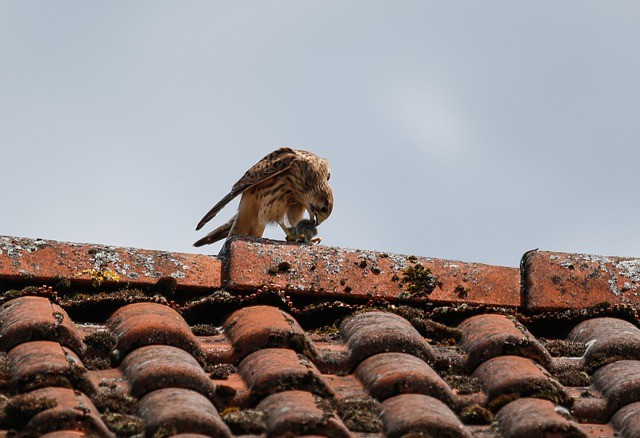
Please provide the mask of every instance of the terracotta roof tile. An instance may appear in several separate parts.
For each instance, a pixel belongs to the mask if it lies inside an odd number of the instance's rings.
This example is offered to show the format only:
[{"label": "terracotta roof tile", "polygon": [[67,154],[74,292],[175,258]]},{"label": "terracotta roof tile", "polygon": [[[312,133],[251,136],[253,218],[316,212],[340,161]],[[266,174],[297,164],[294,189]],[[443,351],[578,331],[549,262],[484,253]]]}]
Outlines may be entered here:
[{"label": "terracotta roof tile", "polygon": [[333,392],[326,384],[316,367],[306,356],[296,354],[293,350],[272,348],[266,348],[245,357],[238,367],[239,374],[247,384],[253,396],[257,400],[275,392],[298,389],[312,392],[324,396],[331,396]]},{"label": "terracotta roof tile", "polygon": [[638,296],[640,289],[640,259],[600,256],[581,254],[554,253],[541,251],[527,253],[523,261],[525,286],[527,291],[524,305],[531,310],[548,310],[570,308],[582,308],[604,303],[625,303],[640,304]]},{"label": "terracotta roof tile", "polygon": [[86,284],[128,284],[136,286],[154,284],[161,278],[174,278],[177,284],[197,288],[211,288],[220,287],[220,261],[211,256],[108,246],[60,242],[48,240],[0,236],[0,274],[6,281],[18,281],[39,284],[53,278],[62,278],[71,283]]},{"label": "terracotta roof tile", "polygon": [[[594,257],[542,253],[525,255],[523,270],[416,257],[251,240],[233,240],[229,258],[224,264],[212,257],[189,258],[189,273],[173,283],[161,271],[132,283],[108,277],[126,268],[123,261],[140,263],[131,273],[143,269],[145,251],[10,238],[0,239],[0,434],[67,436],[284,436],[401,436],[412,433],[436,436],[566,436],[631,437],[637,435],[640,370],[640,318],[629,294],[615,304],[581,308],[580,300],[594,291],[591,282],[603,281],[627,279],[633,289],[633,259],[601,261],[603,275],[585,277],[590,287],[560,306],[555,300],[560,290],[551,286],[572,284],[574,272],[564,260],[594,261]],[[160,258],[153,266],[176,267],[176,255],[149,252]],[[553,275],[568,275],[560,279],[543,276],[545,263],[560,261]],[[103,277],[84,272],[86,264],[98,262]],[[82,274],[67,279],[77,267]]]},{"label": "terracotta roof tile", "polygon": [[507,306],[517,306],[519,302],[519,273],[518,269],[447,260],[317,246],[304,246],[293,244],[269,243],[263,240],[259,243],[246,239],[230,241],[228,267],[224,283],[228,288],[253,289],[266,285],[293,293],[312,292],[316,294],[346,297],[374,298],[391,300],[428,298],[435,302],[459,302]]},{"label": "terracotta roof tile", "polygon": [[530,396],[544,398],[560,403],[568,404],[571,400],[562,385],[554,379],[543,369],[528,359],[516,356],[501,356],[490,359],[483,363],[474,371],[473,376],[478,378],[491,403],[499,405],[506,402],[515,395],[519,397],[526,397]]},{"label": "terracotta roof tile", "polygon": [[91,401],[86,395],[68,388],[47,387],[23,394],[20,400],[13,399],[12,407],[18,412],[13,411],[6,413],[15,419],[29,412],[33,414],[21,428],[21,433],[25,436],[39,436],[49,432],[53,432],[62,429],[79,429],[86,433],[103,437],[110,437],[115,436],[106,426],[102,420],[100,414]]},{"label": "terracotta roof tile", "polygon": [[427,362],[433,362],[435,357],[433,349],[410,323],[404,319],[394,314],[381,312],[367,312],[358,314],[344,320],[340,326],[340,330],[352,356],[352,362],[355,366],[364,359],[372,355],[384,352],[411,352]]},{"label": "terracotta roof tile", "polygon": [[620,360],[601,367],[594,374],[593,379],[595,387],[601,391],[602,395],[607,400],[607,412],[611,414],[627,404],[640,401],[640,361],[632,360]]},{"label": "terracotta roof tile", "polygon": [[234,312],[225,322],[223,326],[225,333],[231,341],[234,347],[234,360],[239,361],[247,355],[259,349],[275,347],[292,349],[300,353],[315,356],[314,348],[298,323],[289,315],[276,308],[267,306],[251,306]]},{"label": "terracotta roof tile", "polygon": [[169,345],[151,345],[138,348],[131,352],[123,361],[120,366],[124,375],[130,384],[132,395],[136,397],[140,397],[149,392],[159,389],[169,387],[185,388],[199,392],[212,399],[215,393],[215,388],[209,377],[194,357],[184,350]]},{"label": "terracotta roof tile", "polygon": [[83,432],[68,430],[64,430],[62,431],[58,431],[49,433],[42,435],[42,438],[78,438],[87,437],[87,435]]},{"label": "terracotta roof tile", "polygon": [[491,358],[503,355],[518,355],[532,359],[545,366],[549,365],[551,361],[551,356],[538,340],[520,324],[502,315],[486,314],[488,315],[479,315],[466,319],[458,328],[462,331],[461,346],[468,353],[467,364],[467,370],[472,371],[482,363]]},{"label": "terracotta roof tile", "polygon": [[551,401],[534,398],[521,398],[510,403],[499,411],[497,416],[500,427],[504,432],[505,436],[510,437],[558,436],[575,438],[588,436],[575,421],[570,420],[570,411],[562,406],[554,405]]},{"label": "terracotta roof tile", "polygon": [[56,342],[46,341],[34,341],[23,343],[13,348],[7,355],[12,375],[11,385],[14,391],[27,391],[48,386],[57,386],[82,388],[86,392],[94,392],[91,382],[86,377],[86,369],[77,355],[67,348]]},{"label": "terracotta roof tile", "polygon": [[0,344],[5,352],[19,344],[26,341],[39,339],[57,341],[81,353],[84,347],[80,335],[71,322],[66,312],[59,306],[52,303],[46,298],[25,296],[19,299],[7,302],[0,307]]},{"label": "terracotta roof tile", "polygon": [[269,396],[259,403],[257,408],[269,413],[266,432],[268,436],[305,435],[317,434],[321,436],[338,437],[350,437],[350,432],[333,411],[329,403],[308,392],[300,391],[283,391]]},{"label": "terracotta roof tile", "polygon": [[199,351],[199,347],[195,338],[185,320],[174,310],[169,307],[153,303],[137,303],[125,306],[119,309],[111,316],[107,322],[108,329],[117,337],[117,349],[119,357],[123,357],[133,349],[146,345],[161,344],[172,345],[193,352]]},{"label": "terracotta roof tile", "polygon": [[587,369],[592,370],[610,362],[622,359],[640,359],[640,329],[626,321],[614,318],[593,318],[578,325],[568,334],[568,339],[584,344],[587,348],[584,355],[584,359]]},{"label": "terracotta roof tile", "polygon": [[439,399],[448,404],[452,404],[453,392],[437,373],[426,363],[413,355],[402,353],[381,353],[364,360],[358,367],[355,374],[363,383],[368,392],[379,401],[404,393],[415,393],[428,395]]},{"label": "terracotta roof tile", "polygon": [[634,402],[636,403],[631,403],[621,408],[613,417],[611,423],[619,432],[620,436],[627,437],[635,437],[640,436],[640,402]]},{"label": "terracotta roof tile", "polygon": [[[403,394],[388,399],[383,402],[382,417],[385,426],[384,431],[388,438],[401,437],[412,433],[429,436],[458,437],[472,437],[470,433],[451,409],[439,400],[435,398],[419,394]],[[428,411],[429,415],[425,415]]]},{"label": "terracotta roof tile", "polygon": [[146,422],[145,433],[149,436],[172,436],[177,434],[194,433],[214,437],[228,437],[232,434],[208,398],[197,392],[187,389],[171,387],[154,391],[140,399],[138,410],[140,415]]}]

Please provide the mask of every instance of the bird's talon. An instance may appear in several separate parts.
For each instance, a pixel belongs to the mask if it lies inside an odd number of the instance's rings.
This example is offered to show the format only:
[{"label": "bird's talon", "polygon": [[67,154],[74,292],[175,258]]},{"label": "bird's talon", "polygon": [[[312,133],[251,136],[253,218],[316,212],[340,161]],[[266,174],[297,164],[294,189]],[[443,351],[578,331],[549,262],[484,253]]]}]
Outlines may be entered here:
[{"label": "bird's talon", "polygon": [[300,242],[304,242],[305,238],[305,235],[303,234],[295,234],[291,233],[286,235],[286,241],[292,241],[300,243]]}]

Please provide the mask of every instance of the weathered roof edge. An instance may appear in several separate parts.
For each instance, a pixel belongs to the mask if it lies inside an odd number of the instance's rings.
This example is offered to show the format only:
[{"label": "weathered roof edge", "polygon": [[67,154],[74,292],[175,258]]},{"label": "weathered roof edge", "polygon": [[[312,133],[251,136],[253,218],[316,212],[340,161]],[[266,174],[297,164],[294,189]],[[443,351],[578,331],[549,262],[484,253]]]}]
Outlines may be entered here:
[{"label": "weathered roof edge", "polygon": [[436,304],[467,304],[518,308],[522,310],[547,311],[584,308],[606,303],[639,306],[640,259],[540,251],[531,251],[524,254],[520,269],[475,263],[334,247],[302,245],[265,239],[237,238],[227,242],[225,258],[203,255],[6,236],[0,236],[0,283],[36,284],[55,285],[62,279],[74,285],[93,284],[139,286],[151,286],[166,278],[174,279],[177,289],[226,289],[244,291],[266,288],[284,291],[293,295],[311,295],[319,298],[376,299],[398,302],[432,302]]}]

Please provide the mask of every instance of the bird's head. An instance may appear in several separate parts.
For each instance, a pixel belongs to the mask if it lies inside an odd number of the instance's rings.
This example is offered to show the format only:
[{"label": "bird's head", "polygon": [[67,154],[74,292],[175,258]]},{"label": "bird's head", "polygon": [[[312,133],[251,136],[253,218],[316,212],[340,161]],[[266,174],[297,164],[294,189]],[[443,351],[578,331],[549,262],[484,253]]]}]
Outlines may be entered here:
[{"label": "bird's head", "polygon": [[316,226],[326,220],[331,214],[333,207],[333,194],[331,186],[329,185],[330,173],[329,161],[318,157],[319,159],[313,172],[308,173],[306,184],[309,189],[305,198],[305,203],[311,219]]},{"label": "bird's head", "polygon": [[333,205],[333,197],[332,192],[330,187],[328,187],[328,191],[322,193],[315,197],[313,204],[309,206],[309,211],[311,218],[316,226],[320,224],[327,219],[330,215],[332,211]]}]

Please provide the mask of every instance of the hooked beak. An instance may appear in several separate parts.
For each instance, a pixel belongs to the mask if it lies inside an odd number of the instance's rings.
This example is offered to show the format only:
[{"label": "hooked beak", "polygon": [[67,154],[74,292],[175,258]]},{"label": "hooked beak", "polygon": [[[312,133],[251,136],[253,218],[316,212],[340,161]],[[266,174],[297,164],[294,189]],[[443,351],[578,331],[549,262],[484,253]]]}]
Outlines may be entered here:
[{"label": "hooked beak", "polygon": [[314,225],[315,226],[319,225],[318,224],[318,215],[317,213],[313,213],[312,218]]}]

